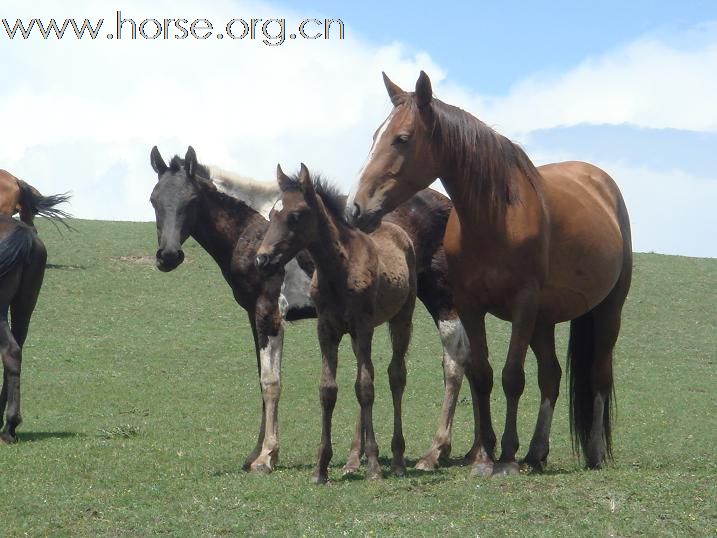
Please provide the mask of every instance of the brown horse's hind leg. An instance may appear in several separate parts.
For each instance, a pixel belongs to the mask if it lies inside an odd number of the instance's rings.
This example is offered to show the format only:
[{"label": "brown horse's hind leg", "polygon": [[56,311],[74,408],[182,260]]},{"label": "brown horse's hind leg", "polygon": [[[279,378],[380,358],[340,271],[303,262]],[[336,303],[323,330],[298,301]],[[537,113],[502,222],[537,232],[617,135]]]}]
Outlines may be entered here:
[{"label": "brown horse's hind leg", "polygon": [[537,359],[538,371],[538,381],[541,394],[541,402],[534,432],[527,454],[523,461],[536,470],[544,470],[549,452],[549,439],[553,414],[559,391],[559,387],[562,373],[560,365],[555,352],[554,325],[538,325],[535,329],[530,345]]},{"label": "brown horse's hind leg", "polygon": [[453,419],[457,400],[460,390],[466,367],[470,359],[470,349],[467,336],[463,327],[455,312],[451,311],[449,316],[444,319],[436,319],[443,347],[444,396],[438,428],[434,436],[431,447],[419,460],[416,465],[416,469],[427,471],[433,470],[438,466],[439,462],[448,458],[451,452]]},{"label": "brown horse's hind leg", "polygon": [[586,462],[589,468],[601,468],[610,453],[610,409],[613,386],[613,373],[612,369],[613,351],[620,330],[621,304],[617,307],[610,301],[601,303],[593,312],[594,316],[595,330],[594,356],[591,374],[591,385],[593,401],[592,408],[593,412],[591,426],[585,450]]},{"label": "brown horse's hind leg", "polygon": [[361,420],[361,413],[359,409],[357,416],[354,435],[347,461],[342,470],[342,474],[350,474],[359,471],[361,458],[364,452],[364,444],[365,440],[363,434]]},{"label": "brown horse's hind leg", "polygon": [[20,380],[22,356],[20,347],[12,334],[7,320],[3,319],[0,323],[0,349],[4,370],[3,386],[0,396],[0,410],[4,412],[6,407],[7,415],[4,427],[0,433],[0,443],[12,443],[17,440],[15,430],[22,420],[20,410]]},{"label": "brown horse's hind leg", "polygon": [[[244,471],[250,471],[252,464],[256,459],[261,451],[264,441],[265,435],[266,413],[266,405],[262,397],[262,413],[260,421],[260,428],[257,443],[255,447],[247,457],[242,467]],[[255,348],[258,374],[261,379],[261,364],[259,356],[259,346],[254,315],[250,315],[249,317]]]}]

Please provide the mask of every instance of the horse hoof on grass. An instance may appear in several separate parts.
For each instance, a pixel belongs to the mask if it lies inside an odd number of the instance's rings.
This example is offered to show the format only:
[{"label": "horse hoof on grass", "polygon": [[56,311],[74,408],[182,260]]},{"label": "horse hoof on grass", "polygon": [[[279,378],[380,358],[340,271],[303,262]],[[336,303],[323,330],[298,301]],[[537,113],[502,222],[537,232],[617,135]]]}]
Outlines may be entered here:
[{"label": "horse hoof on grass", "polygon": [[313,483],[317,485],[322,485],[327,483],[328,481],[328,476],[319,472],[314,472],[311,477],[312,484]]},{"label": "horse hoof on grass", "polygon": [[492,476],[503,476],[516,475],[520,473],[520,467],[517,462],[512,461],[514,462],[496,463],[493,468]]},{"label": "horse hoof on grass", "polygon": [[486,477],[493,475],[494,464],[491,462],[480,462],[473,465],[471,472],[471,476]]},{"label": "horse hoof on grass", "polygon": [[261,464],[252,465],[251,468],[251,472],[254,474],[268,474],[272,473],[272,467],[268,464],[261,463]]},{"label": "horse hoof on grass", "polygon": [[342,468],[342,475],[348,475],[357,473],[359,471],[360,465],[346,463]]},{"label": "horse hoof on grass", "polygon": [[13,444],[17,442],[17,437],[15,436],[11,436],[10,434],[6,433],[1,433],[0,436],[0,444]]},{"label": "horse hoof on grass", "polygon": [[434,471],[437,467],[437,460],[434,458],[425,456],[416,463],[415,468],[417,470],[429,472],[427,471]]}]

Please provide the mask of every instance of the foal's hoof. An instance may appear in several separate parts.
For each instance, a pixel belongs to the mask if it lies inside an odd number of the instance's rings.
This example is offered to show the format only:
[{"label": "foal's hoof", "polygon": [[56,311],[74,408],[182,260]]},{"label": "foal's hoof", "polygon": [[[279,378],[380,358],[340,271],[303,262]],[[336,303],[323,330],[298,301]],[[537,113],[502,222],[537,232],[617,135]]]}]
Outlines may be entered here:
[{"label": "foal's hoof", "polygon": [[520,467],[518,463],[514,461],[508,462],[496,463],[493,467],[492,476],[505,476],[516,475],[520,473]]},{"label": "foal's hoof", "polygon": [[311,479],[312,483],[319,485],[322,485],[327,483],[328,482],[328,478],[327,474],[322,473],[318,471],[316,471],[312,474]]},{"label": "foal's hoof", "polygon": [[533,458],[530,458],[526,456],[526,458],[520,461],[521,470],[528,471],[534,473],[543,473],[547,466],[547,460],[545,459],[539,461]]},{"label": "foal's hoof", "polygon": [[347,475],[354,474],[358,472],[360,468],[360,464],[358,463],[347,462],[342,468],[342,475]]},{"label": "foal's hoof", "polygon": [[380,470],[379,471],[369,472],[367,473],[366,478],[367,480],[372,481],[381,481],[383,480],[383,476]]},{"label": "foal's hoof", "polygon": [[252,473],[257,474],[262,474],[267,475],[272,473],[272,468],[269,464],[263,463],[259,463],[261,464],[252,465],[250,469]]},{"label": "foal's hoof", "polygon": [[415,466],[415,470],[426,471],[434,471],[438,466],[438,458],[436,458],[434,454],[428,454],[419,459]]},{"label": "foal's hoof", "polygon": [[491,462],[478,462],[473,465],[471,472],[471,476],[476,477],[487,477],[493,475],[494,464]]}]

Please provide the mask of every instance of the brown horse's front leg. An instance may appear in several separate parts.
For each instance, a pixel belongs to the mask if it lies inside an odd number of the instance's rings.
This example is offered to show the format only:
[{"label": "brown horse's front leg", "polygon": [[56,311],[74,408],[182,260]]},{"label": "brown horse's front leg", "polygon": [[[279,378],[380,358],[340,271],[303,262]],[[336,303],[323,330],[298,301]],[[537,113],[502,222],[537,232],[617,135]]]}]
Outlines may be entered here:
[{"label": "brown horse's front leg", "polygon": [[367,460],[367,479],[381,479],[382,476],[378,460],[379,449],[375,437],[372,418],[372,410],[374,399],[374,372],[371,357],[371,348],[373,332],[373,328],[356,331],[355,335],[352,339],[352,346],[357,362],[357,372],[355,386],[355,390],[361,411],[362,431],[365,442],[364,447]]},{"label": "brown horse's front leg", "polygon": [[324,318],[319,318],[317,329],[322,356],[322,367],[319,391],[322,410],[322,430],[317,459],[317,465],[312,475],[312,481],[317,484],[322,484],[328,482],[328,466],[333,455],[331,435],[332,416],[337,397],[337,385],[336,380],[338,348],[342,335]]}]

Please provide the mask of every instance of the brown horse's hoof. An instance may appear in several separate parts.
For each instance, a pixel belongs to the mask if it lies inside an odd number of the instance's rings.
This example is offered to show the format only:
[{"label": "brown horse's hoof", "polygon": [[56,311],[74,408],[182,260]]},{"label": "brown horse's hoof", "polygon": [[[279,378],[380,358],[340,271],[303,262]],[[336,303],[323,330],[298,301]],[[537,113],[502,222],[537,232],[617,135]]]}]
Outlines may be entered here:
[{"label": "brown horse's hoof", "polygon": [[520,467],[518,463],[514,461],[510,462],[503,462],[494,464],[493,469],[492,476],[505,476],[516,475],[520,473]]},{"label": "brown horse's hoof", "polygon": [[380,471],[368,472],[366,478],[366,479],[370,481],[381,481],[383,480],[383,476],[381,471],[379,470]]},{"label": "brown horse's hoof", "polygon": [[13,444],[17,442],[17,437],[4,432],[0,434],[0,444]]},{"label": "brown horse's hoof", "polygon": [[406,468],[405,463],[401,462],[401,463],[392,464],[391,469],[394,475],[398,477],[402,477],[405,476],[406,470]]}]

